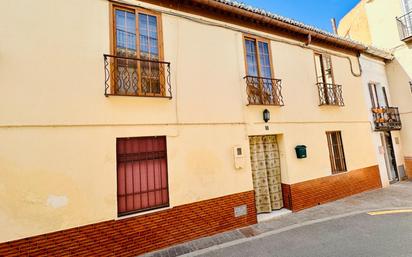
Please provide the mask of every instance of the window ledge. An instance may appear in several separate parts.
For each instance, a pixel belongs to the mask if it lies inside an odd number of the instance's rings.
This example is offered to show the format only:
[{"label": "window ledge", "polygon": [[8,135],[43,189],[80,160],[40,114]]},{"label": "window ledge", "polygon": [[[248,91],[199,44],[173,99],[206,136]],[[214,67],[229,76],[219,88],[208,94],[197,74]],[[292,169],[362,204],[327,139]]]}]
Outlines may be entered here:
[{"label": "window ledge", "polygon": [[319,104],[319,107],[325,106],[338,107],[345,107],[345,105],[335,104]]},{"label": "window ledge", "polygon": [[122,220],[137,217],[142,216],[159,212],[171,209],[174,208],[171,206],[167,206],[169,207],[162,207],[157,209],[153,209],[151,210],[145,211],[129,214],[122,216],[118,216],[114,219],[117,220]]},{"label": "window ledge", "polygon": [[279,107],[283,107],[285,105],[281,104],[253,104],[249,103],[249,104],[246,105],[249,106],[273,106],[277,107],[275,106]]}]

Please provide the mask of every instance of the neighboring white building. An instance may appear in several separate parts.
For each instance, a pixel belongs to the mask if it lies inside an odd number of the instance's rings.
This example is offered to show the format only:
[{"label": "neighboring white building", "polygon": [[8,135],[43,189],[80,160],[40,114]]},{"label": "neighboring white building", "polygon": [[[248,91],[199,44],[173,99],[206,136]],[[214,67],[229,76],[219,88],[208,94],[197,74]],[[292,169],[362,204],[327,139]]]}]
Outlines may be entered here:
[{"label": "neighboring white building", "polygon": [[392,182],[396,182],[405,177],[405,162],[403,157],[402,144],[400,137],[400,133],[401,125],[399,115],[398,108],[393,106],[392,107],[388,80],[386,72],[385,61],[390,61],[393,57],[382,52],[382,59],[363,54],[360,58],[360,62],[362,69],[362,78],[365,97],[366,102],[370,111],[371,129],[374,131],[373,138],[383,187],[387,186]]}]

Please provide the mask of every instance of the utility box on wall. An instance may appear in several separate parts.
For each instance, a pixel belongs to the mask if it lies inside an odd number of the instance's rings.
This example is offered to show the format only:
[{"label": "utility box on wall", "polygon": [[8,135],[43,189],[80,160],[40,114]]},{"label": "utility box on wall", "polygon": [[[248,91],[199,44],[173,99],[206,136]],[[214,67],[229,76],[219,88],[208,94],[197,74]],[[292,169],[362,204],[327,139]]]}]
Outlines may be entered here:
[{"label": "utility box on wall", "polygon": [[302,159],[307,158],[307,147],[304,145],[299,145],[295,147],[296,154],[298,159]]},{"label": "utility box on wall", "polygon": [[245,160],[244,159],[244,155],[242,146],[236,146],[233,148],[234,160],[235,168],[238,169],[242,169],[244,168],[244,164]]}]

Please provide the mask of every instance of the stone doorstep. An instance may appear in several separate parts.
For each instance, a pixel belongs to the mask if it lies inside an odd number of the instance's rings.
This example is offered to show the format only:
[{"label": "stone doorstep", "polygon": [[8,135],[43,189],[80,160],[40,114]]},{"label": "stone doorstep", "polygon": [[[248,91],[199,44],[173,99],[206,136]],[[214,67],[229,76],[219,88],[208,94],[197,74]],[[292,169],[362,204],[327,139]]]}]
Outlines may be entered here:
[{"label": "stone doorstep", "polygon": [[258,223],[259,223],[275,219],[288,214],[292,213],[293,212],[287,209],[283,208],[282,209],[275,211],[272,212],[267,214],[261,214],[257,215],[257,217]]}]

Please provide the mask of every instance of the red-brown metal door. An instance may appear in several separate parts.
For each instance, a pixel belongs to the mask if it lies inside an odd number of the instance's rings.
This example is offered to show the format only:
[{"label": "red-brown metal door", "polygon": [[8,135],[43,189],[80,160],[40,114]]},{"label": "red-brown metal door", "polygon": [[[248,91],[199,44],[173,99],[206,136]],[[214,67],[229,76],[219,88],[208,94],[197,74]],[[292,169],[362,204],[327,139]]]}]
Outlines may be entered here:
[{"label": "red-brown metal door", "polygon": [[117,178],[118,200],[118,210],[119,216],[169,206],[168,188],[167,165],[166,137],[140,137],[138,138],[123,138],[117,139]]}]

